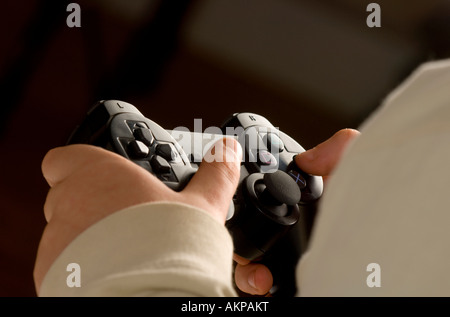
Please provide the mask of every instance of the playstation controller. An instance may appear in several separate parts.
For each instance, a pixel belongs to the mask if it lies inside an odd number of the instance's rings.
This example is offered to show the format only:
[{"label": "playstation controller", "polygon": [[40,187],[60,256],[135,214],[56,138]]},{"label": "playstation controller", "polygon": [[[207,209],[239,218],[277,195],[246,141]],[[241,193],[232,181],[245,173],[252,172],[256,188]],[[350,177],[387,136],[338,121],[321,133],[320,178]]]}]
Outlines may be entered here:
[{"label": "playstation controller", "polygon": [[119,154],[135,163],[156,176],[172,190],[181,191],[196,172],[205,154],[214,142],[224,137],[236,138],[243,150],[239,184],[228,211],[226,226],[232,237],[236,254],[251,261],[260,262],[268,266],[274,277],[274,285],[271,292],[273,296],[294,296],[297,290],[295,283],[295,267],[302,254],[306,250],[314,219],[318,202],[323,190],[323,182],[321,177],[308,174],[297,167],[294,161],[294,156],[306,150],[292,138],[275,127],[263,116],[252,113],[234,113],[214,133],[198,132],[191,132],[184,128],[168,130],[147,118],[134,105],[118,100],[103,100],[96,103],[88,113],[84,121],[74,130],[67,143],[72,144],[80,143],[96,145]]}]

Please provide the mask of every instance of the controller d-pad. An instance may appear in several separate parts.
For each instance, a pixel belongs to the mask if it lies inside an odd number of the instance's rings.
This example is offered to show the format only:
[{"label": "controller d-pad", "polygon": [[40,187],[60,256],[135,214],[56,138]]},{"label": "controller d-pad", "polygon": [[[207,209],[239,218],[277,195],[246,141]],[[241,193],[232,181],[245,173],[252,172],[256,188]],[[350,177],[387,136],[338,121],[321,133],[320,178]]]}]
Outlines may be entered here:
[{"label": "controller d-pad", "polygon": [[277,161],[276,159],[269,151],[265,150],[260,150],[259,152],[258,150],[257,156],[258,164],[262,166],[266,166],[277,165]]},{"label": "controller d-pad", "polygon": [[148,127],[146,123],[144,122],[135,122],[133,128],[134,129],[143,128],[148,129]]},{"label": "controller d-pad", "polygon": [[142,142],[146,145],[150,147],[154,140],[154,138],[150,130],[146,128],[140,127],[136,129],[135,129],[133,133],[133,136],[138,140]]},{"label": "controller d-pad", "polygon": [[156,146],[156,154],[160,156],[166,160],[166,161],[173,162],[179,161],[180,157],[176,149],[173,144],[167,143],[161,143]]},{"label": "controller d-pad", "polygon": [[149,148],[142,142],[138,140],[132,140],[128,145],[128,149],[130,153],[133,158],[144,158],[148,156],[149,152]]},{"label": "controller d-pad", "polygon": [[131,131],[136,131],[134,130],[142,128],[145,129],[149,129],[148,125],[144,122],[140,121],[128,120],[126,120],[126,122]]},{"label": "controller d-pad", "polygon": [[150,163],[153,169],[156,173],[161,173],[163,174],[170,173],[171,169],[171,165],[162,157],[158,155],[155,155],[151,158]]}]

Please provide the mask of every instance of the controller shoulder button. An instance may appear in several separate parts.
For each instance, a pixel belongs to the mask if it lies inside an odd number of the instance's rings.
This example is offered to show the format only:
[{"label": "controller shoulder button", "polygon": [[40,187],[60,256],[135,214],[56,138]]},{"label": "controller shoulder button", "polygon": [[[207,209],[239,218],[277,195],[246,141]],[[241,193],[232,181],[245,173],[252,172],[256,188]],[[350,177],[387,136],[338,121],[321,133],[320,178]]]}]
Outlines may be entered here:
[{"label": "controller shoulder button", "polygon": [[258,126],[273,127],[273,125],[264,117],[260,115],[252,113],[240,113],[236,115],[236,116],[241,126],[245,129],[252,126]]},{"label": "controller shoulder button", "polygon": [[140,115],[142,115],[137,108],[133,106],[133,105],[123,101],[117,100],[103,100],[97,104],[95,108],[97,109],[101,107],[102,108],[106,110],[110,117],[120,113],[132,113]]}]

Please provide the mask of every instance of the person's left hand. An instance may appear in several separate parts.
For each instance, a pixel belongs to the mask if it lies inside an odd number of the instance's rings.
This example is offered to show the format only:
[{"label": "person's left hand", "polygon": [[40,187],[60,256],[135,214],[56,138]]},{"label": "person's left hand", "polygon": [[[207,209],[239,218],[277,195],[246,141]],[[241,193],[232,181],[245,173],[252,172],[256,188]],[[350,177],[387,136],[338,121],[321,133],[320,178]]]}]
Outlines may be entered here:
[{"label": "person's left hand", "polygon": [[124,208],[143,203],[161,201],[182,202],[204,210],[224,225],[229,205],[238,185],[242,152],[241,146],[234,139],[228,138],[226,142],[218,141],[207,154],[208,160],[201,163],[200,167],[183,191],[175,192],[150,173],[136,164],[115,153],[90,145],[73,145],[56,148],[48,152],[42,163],[42,172],[50,187],[44,207],[45,217],[48,223],[43,233],[39,247],[34,270],[35,285],[38,293],[44,276],[56,258],[73,239],[90,226],[107,216]]}]

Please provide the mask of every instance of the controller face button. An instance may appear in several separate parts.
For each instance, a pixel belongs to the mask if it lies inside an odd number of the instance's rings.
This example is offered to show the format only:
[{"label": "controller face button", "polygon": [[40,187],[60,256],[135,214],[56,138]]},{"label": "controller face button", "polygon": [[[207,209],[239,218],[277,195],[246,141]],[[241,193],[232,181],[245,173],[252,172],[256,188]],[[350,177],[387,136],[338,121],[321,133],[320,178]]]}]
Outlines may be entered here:
[{"label": "controller face button", "polygon": [[282,152],[284,149],[284,144],[283,142],[276,134],[268,132],[268,133],[264,135],[263,140],[267,147],[269,151],[276,152]]},{"label": "controller face button", "polygon": [[150,163],[154,171],[158,173],[164,173],[162,174],[169,173],[170,173],[171,169],[171,165],[162,157],[158,155],[154,155],[151,159]]},{"label": "controller face button", "polygon": [[258,150],[257,158],[259,165],[269,166],[272,165],[277,165],[277,161],[275,157],[269,152],[265,150],[260,150],[259,152]]},{"label": "controller face button", "polygon": [[140,127],[136,129],[135,129],[133,133],[134,137],[138,140],[142,142],[148,146],[151,146],[154,140],[154,138],[150,130],[146,128]]},{"label": "controller face button", "polygon": [[305,188],[306,186],[306,181],[303,176],[302,176],[300,172],[293,170],[291,170],[286,173],[296,182],[296,183],[301,190]]},{"label": "controller face button", "polygon": [[156,154],[159,155],[169,162],[174,162],[179,161],[180,158],[175,147],[172,144],[168,143],[161,143],[156,146]]},{"label": "controller face button", "polygon": [[136,158],[144,158],[148,156],[149,152],[149,148],[142,142],[138,140],[134,140],[129,143],[128,148],[131,153],[132,156]]}]

